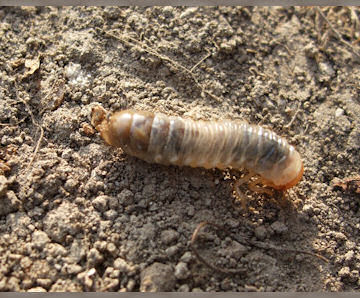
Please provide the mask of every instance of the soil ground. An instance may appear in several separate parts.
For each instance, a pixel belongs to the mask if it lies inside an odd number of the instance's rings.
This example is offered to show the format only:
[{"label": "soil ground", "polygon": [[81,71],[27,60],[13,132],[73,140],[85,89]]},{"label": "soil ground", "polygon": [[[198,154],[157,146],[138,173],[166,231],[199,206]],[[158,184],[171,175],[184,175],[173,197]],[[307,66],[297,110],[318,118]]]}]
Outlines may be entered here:
[{"label": "soil ground", "polygon": [[[333,183],[359,175],[360,129],[359,7],[230,7],[153,7],[149,8],[89,7],[2,7],[0,11],[0,137],[1,144],[0,207],[0,291],[321,291],[359,291],[360,249],[360,191],[356,181],[335,189]],[[241,172],[232,170],[223,171],[149,164],[107,146],[91,125],[91,109],[99,105],[109,111],[133,108],[204,120],[240,119],[269,128],[287,139],[301,153],[305,168],[304,178],[280,200],[246,190],[249,201],[248,210],[243,210],[233,196],[232,185]],[[196,258],[190,247],[191,234],[202,220],[224,225],[228,234],[208,228],[202,231],[197,242],[199,253],[220,268],[240,268],[244,273],[228,275],[210,269]],[[280,248],[306,250],[327,257],[329,263],[310,255],[269,249],[271,245]],[[261,242],[265,248],[249,244],[245,239]]]}]

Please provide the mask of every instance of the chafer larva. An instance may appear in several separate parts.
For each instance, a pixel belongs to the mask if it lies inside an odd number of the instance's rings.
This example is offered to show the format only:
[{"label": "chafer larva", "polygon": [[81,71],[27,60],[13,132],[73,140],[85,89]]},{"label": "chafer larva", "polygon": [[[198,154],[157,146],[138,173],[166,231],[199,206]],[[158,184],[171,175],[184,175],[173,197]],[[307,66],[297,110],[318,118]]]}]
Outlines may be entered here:
[{"label": "chafer larva", "polygon": [[223,169],[229,167],[235,169],[246,169],[260,176],[263,184],[278,190],[286,190],[298,183],[303,173],[303,165],[299,153],[285,139],[278,136],[273,132],[256,125],[251,125],[245,122],[228,120],[218,121],[196,121],[189,119],[144,111],[130,110],[123,110],[96,121],[100,123],[96,127],[105,141],[112,146],[121,147],[126,153],[151,163],[157,163],[167,165],[172,165]]}]

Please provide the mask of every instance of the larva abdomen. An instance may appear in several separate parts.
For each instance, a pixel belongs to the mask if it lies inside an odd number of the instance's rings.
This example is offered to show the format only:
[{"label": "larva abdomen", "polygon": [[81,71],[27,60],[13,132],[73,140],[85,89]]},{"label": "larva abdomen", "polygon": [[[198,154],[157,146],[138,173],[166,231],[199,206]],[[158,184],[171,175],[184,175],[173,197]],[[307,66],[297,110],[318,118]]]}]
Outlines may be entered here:
[{"label": "larva abdomen", "polygon": [[169,116],[159,113],[130,110],[125,110],[116,113],[104,120],[100,127],[101,135],[108,144],[121,148],[127,153],[149,162],[154,162],[166,165],[170,164],[174,165],[210,168],[222,168],[231,167],[237,169],[246,168],[260,175],[268,186],[278,189],[287,189],[293,186],[302,178],[303,166],[299,153],[284,139],[272,132],[259,126],[251,125],[241,121],[196,121],[179,117]]}]

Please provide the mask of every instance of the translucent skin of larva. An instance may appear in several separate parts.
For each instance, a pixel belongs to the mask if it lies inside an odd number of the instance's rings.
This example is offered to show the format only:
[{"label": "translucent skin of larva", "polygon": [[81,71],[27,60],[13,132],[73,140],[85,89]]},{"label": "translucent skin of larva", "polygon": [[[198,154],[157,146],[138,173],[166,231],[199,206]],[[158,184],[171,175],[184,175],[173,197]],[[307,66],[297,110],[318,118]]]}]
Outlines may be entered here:
[{"label": "translucent skin of larva", "polygon": [[301,179],[303,172],[303,165],[299,153],[284,139],[272,132],[259,126],[251,125],[241,121],[197,121],[156,113],[141,111],[125,110],[114,114],[102,124],[101,135],[107,143],[116,147],[120,147],[127,153],[151,163],[155,162],[160,164],[223,169],[229,167],[236,169],[246,168],[260,175],[266,185],[282,190],[292,187]]}]

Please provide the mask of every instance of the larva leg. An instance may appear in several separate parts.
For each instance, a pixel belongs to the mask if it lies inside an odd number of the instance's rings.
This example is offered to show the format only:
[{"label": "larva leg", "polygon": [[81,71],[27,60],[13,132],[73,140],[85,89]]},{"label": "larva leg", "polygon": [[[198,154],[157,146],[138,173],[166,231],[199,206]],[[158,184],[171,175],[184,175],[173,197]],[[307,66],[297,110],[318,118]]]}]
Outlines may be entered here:
[{"label": "larva leg", "polygon": [[246,210],[248,209],[247,205],[248,201],[247,197],[240,188],[240,186],[246,183],[247,183],[250,190],[257,193],[266,194],[272,197],[274,196],[274,190],[270,189],[263,185],[259,187],[259,184],[265,184],[263,179],[252,172],[247,173],[244,177],[240,178],[235,182],[234,186],[234,190],[236,198],[236,199],[240,201],[242,209]]},{"label": "larva leg", "polygon": [[252,172],[247,173],[244,177],[240,178],[237,180],[236,181],[233,188],[234,188],[234,192],[237,200],[239,200],[241,204],[241,206],[243,210],[247,210],[247,204],[248,200],[245,194],[241,191],[240,186],[244,184],[249,182],[250,180],[254,175]]},{"label": "larva leg", "polygon": [[[283,191],[278,191],[268,187],[266,187],[266,182],[262,177],[258,176],[256,176],[254,180],[249,182],[249,188],[253,191],[259,193],[267,194],[272,202],[285,208],[287,203],[288,203],[285,197],[285,192]],[[262,183],[262,186],[257,185]]]},{"label": "larva leg", "polygon": [[272,189],[270,189],[265,186],[259,186],[259,184],[263,184],[263,180],[261,177],[255,176],[255,179],[249,182],[249,187],[253,192],[262,193],[268,194],[269,196],[273,196],[274,193]]}]

